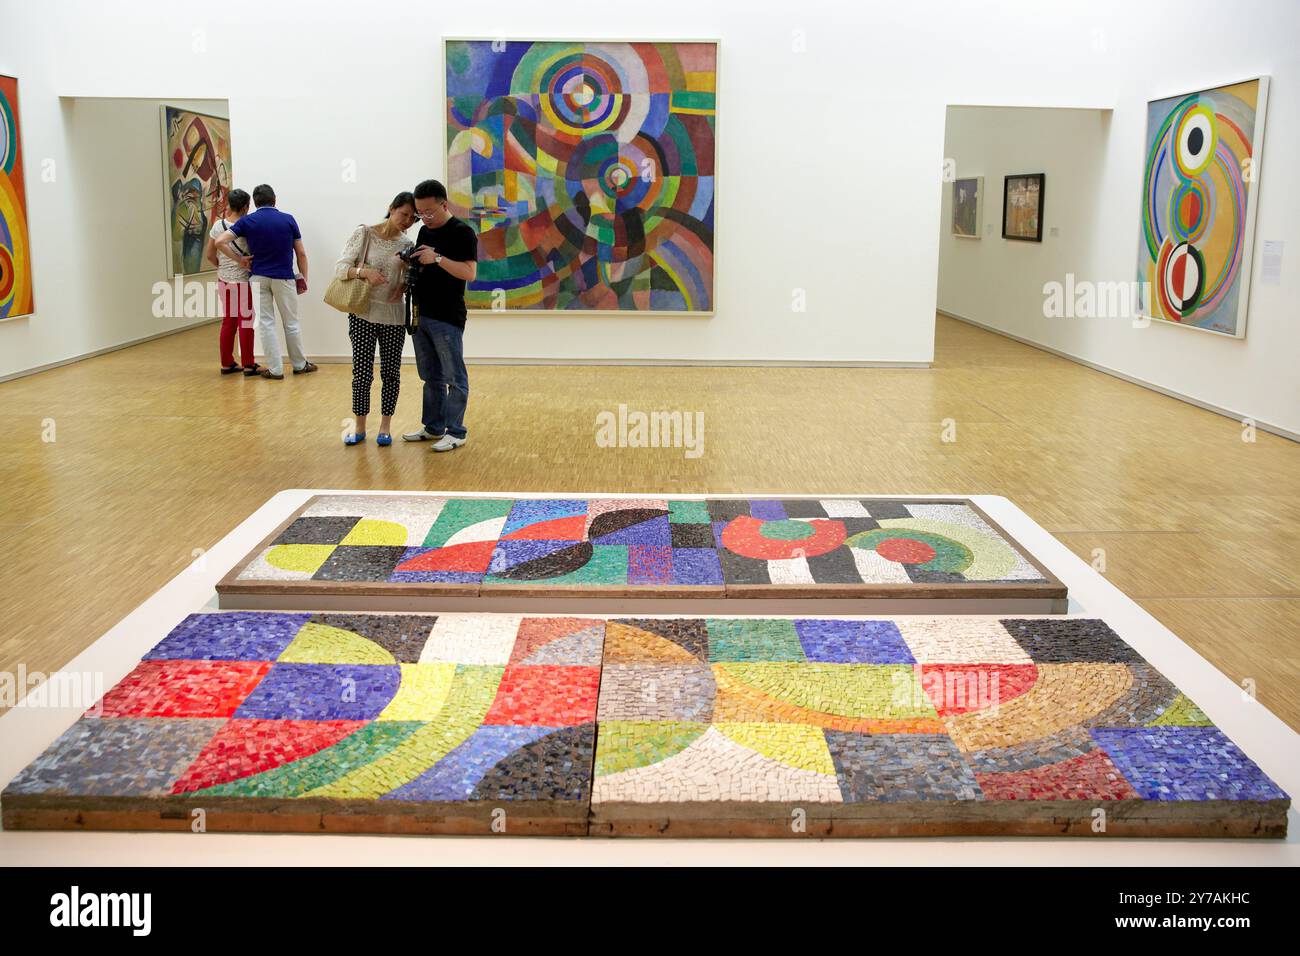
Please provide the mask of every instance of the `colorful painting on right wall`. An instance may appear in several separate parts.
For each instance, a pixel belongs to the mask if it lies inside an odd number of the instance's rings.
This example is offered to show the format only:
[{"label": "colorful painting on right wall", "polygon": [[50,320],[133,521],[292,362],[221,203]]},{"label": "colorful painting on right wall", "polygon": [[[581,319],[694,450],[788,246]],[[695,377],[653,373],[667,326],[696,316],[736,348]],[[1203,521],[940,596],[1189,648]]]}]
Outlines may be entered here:
[{"label": "colorful painting on right wall", "polygon": [[0,320],[30,315],[34,309],[22,152],[19,128],[17,80],[12,77],[0,75]]},{"label": "colorful painting on right wall", "polygon": [[1260,157],[1269,78],[1261,78],[1153,101],[1148,106],[1137,277],[1141,316],[1237,338],[1245,337]]}]

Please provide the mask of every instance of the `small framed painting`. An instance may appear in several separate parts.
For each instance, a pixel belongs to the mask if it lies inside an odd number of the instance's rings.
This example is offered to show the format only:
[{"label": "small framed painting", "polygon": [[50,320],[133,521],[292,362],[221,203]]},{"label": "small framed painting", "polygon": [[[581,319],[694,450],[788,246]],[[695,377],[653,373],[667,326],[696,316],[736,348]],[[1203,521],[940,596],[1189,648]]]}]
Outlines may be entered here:
[{"label": "small framed painting", "polygon": [[952,234],[959,237],[980,239],[982,226],[983,177],[957,178],[952,184]]},{"label": "small framed painting", "polygon": [[1041,242],[1043,227],[1043,209],[1045,185],[1045,173],[1008,175],[1004,179],[1004,200],[1002,238],[1007,239]]}]

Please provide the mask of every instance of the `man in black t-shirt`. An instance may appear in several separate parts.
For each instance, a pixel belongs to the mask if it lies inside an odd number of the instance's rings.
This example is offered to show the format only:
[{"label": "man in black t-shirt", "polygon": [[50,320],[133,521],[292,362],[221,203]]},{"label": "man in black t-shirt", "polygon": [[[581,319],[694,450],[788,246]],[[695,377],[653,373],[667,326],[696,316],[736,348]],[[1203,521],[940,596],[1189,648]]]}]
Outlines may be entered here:
[{"label": "man in black t-shirt", "polygon": [[465,443],[467,432],[463,422],[470,387],[463,355],[463,335],[467,314],[464,295],[466,282],[475,280],[477,269],[477,236],[473,228],[450,213],[445,187],[437,180],[425,180],[414,189],[416,210],[423,223],[417,236],[414,256],[422,265],[416,291],[419,313],[418,325],[413,337],[418,371],[423,383],[422,429],[402,436],[405,441],[434,441],[432,451],[450,451]]}]

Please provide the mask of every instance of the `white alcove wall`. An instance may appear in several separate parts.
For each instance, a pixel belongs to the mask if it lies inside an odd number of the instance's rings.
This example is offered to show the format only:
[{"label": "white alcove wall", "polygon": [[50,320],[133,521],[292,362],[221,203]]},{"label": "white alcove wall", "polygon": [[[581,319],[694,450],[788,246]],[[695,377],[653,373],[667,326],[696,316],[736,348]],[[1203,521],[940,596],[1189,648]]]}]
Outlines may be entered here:
[{"label": "white alcove wall", "polygon": [[[939,230],[938,308],[943,312],[1004,333],[1226,414],[1252,418],[1264,428],[1294,437],[1300,430],[1300,376],[1293,367],[1300,350],[1300,324],[1292,278],[1289,298],[1282,287],[1262,285],[1260,241],[1288,228],[1271,204],[1288,202],[1280,170],[1287,146],[1273,138],[1276,101],[1269,108],[1259,215],[1247,338],[1239,340],[1161,323],[1135,323],[1131,315],[1045,316],[1045,284],[1054,283],[1067,292],[1081,283],[1131,283],[1136,273],[1141,167],[1125,160],[1142,151],[1132,123],[1120,123],[1112,111],[997,107],[953,106],[947,112],[944,152],[955,160],[958,176],[985,176],[984,232],[978,241],[951,235],[951,187],[941,189],[942,214]],[[1000,237],[1004,175],[1027,172],[1046,172],[1043,242],[1006,241]],[[1294,208],[1300,194],[1289,196]]]}]

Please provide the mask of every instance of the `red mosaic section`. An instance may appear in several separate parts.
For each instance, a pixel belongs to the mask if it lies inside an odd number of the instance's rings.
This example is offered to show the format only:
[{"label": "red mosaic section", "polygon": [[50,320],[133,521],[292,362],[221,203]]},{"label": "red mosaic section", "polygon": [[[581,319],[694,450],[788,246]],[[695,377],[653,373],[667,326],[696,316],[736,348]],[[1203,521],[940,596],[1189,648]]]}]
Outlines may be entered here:
[{"label": "red mosaic section", "polygon": [[739,555],[762,560],[786,559],[798,556],[811,557],[830,552],[844,543],[846,536],[845,527],[842,522],[824,519],[812,519],[807,522],[814,530],[809,537],[794,540],[763,537],[760,530],[765,522],[752,516],[742,515],[732,520],[722,531],[721,542],[724,547]]},{"label": "red mosaic section", "polygon": [[496,540],[490,540],[451,545],[429,551],[415,556],[397,565],[394,570],[398,572],[413,571],[456,571],[478,573],[486,572],[496,545]]},{"label": "red mosaic section", "polygon": [[358,720],[330,720],[326,721],[294,720],[232,719],[221,728],[172,787],[172,793],[178,794],[197,790],[260,773],[301,758],[333,745],[369,722]]},{"label": "red mosaic section", "polygon": [[496,697],[484,720],[484,725],[511,725],[556,727],[571,726],[594,721],[600,682],[600,669],[595,667],[536,665],[532,666],[507,666],[499,685]]},{"label": "red mosaic section", "polygon": [[586,523],[588,519],[586,513],[572,516],[532,523],[503,536],[501,540],[555,540],[580,541],[586,538]]},{"label": "red mosaic section", "polygon": [[173,717],[178,718],[207,718],[230,717],[271,668],[272,663],[267,661],[144,660],[104,696],[98,716],[109,718]]},{"label": "red mosaic section", "polygon": [[1034,686],[1038,678],[1038,667],[1032,664],[988,663],[945,663],[917,665],[920,683],[940,717],[979,711],[987,711],[1024,694]]},{"label": "red mosaic section", "polygon": [[884,558],[898,563],[909,564],[923,564],[934,559],[936,555],[934,548],[924,542],[910,538],[887,538],[876,545],[875,551]]},{"label": "red mosaic section", "polygon": [[1113,800],[1136,799],[1141,798],[1105,752],[1098,749],[1070,759],[1030,770],[1004,773],[976,773],[976,778],[987,800]]}]

